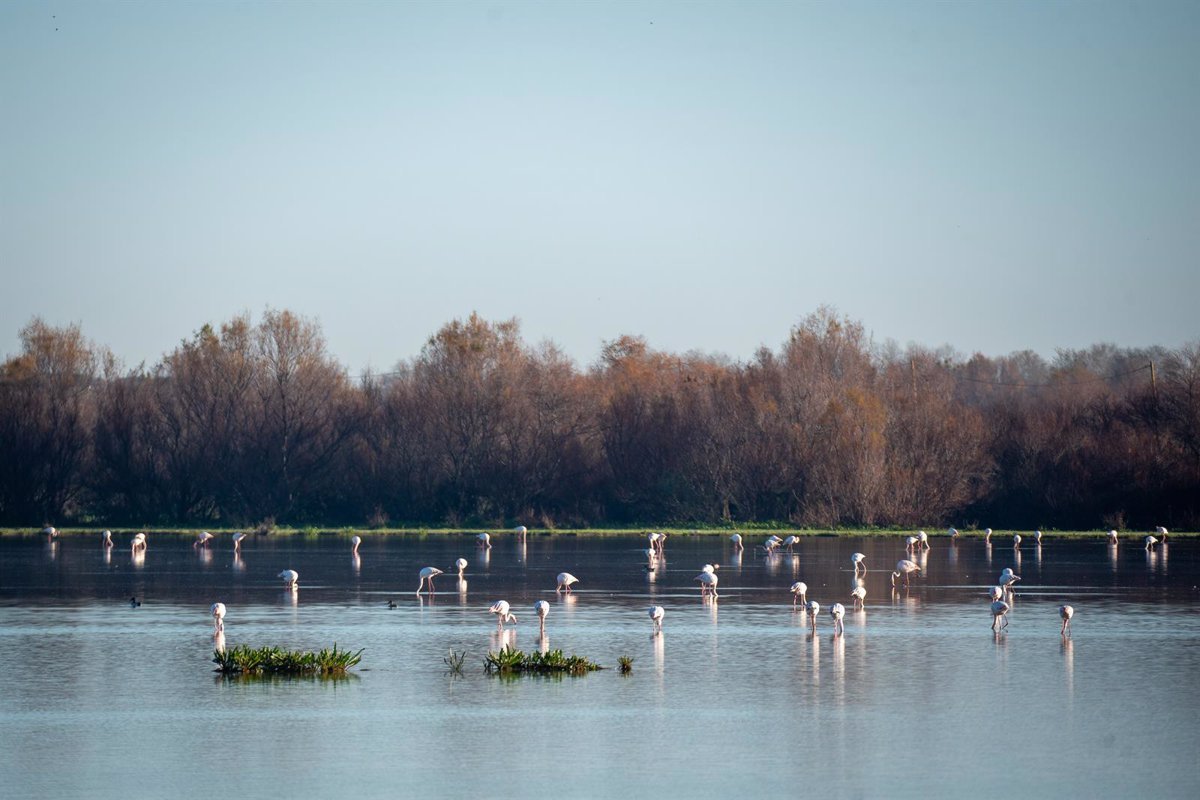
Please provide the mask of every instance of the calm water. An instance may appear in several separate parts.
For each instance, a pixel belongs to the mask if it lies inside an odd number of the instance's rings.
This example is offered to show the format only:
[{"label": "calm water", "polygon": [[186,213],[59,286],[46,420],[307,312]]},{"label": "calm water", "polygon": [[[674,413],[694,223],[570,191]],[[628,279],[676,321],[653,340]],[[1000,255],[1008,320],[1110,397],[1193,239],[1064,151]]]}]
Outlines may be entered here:
[{"label": "calm water", "polygon": [[[904,549],[898,539],[808,539],[792,555],[735,557],[723,536],[671,537],[665,567],[650,575],[643,569],[644,538],[533,537],[522,548],[504,533],[485,554],[469,536],[367,538],[356,562],[345,538],[253,538],[238,561],[220,537],[212,553],[196,553],[189,538],[153,535],[145,560],[133,561],[124,536],[107,555],[93,538],[0,538],[0,785],[5,797],[184,798],[291,793],[303,797],[525,797],[560,792],[579,797],[683,796],[960,797],[965,795],[1029,797],[1195,797],[1200,790],[1200,612],[1200,542],[1180,539],[1149,556],[1139,542],[1054,541],[1013,554],[1012,546],[935,538],[925,560],[926,576],[893,594],[889,571]],[[226,644],[365,647],[362,666],[347,680],[224,680],[211,673],[212,626],[208,606],[217,599],[227,604]],[[481,656],[502,644],[487,606],[507,598],[520,619],[511,641],[525,650],[539,647],[533,601],[549,599],[548,644],[615,667],[619,654],[635,657],[632,676],[608,670],[579,678],[500,679],[482,674]],[[812,600],[850,604],[852,551],[867,553],[867,611],[847,613],[846,634],[836,639],[824,610],[815,638],[791,607],[790,582],[805,579]],[[1007,634],[993,637],[985,592],[1006,565],[1023,574]],[[470,560],[465,591],[442,575],[434,599],[414,597],[420,566],[447,567],[459,555]],[[720,562],[720,600],[702,603],[693,576],[708,561]],[[1073,640],[1060,639],[1057,607],[1065,601],[1076,607]],[[448,676],[442,659],[450,648],[470,653],[463,677]],[[553,576],[564,569],[581,578],[574,595],[555,597]],[[664,632],[654,637],[644,609],[652,603],[666,607]],[[299,594],[282,591],[276,574],[287,567],[301,573]]]}]

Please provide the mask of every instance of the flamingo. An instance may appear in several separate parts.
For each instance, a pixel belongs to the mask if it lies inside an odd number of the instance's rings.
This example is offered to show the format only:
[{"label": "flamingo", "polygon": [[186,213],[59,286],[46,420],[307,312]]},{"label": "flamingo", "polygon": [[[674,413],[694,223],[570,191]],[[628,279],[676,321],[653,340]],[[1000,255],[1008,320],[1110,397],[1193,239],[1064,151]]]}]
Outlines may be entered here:
[{"label": "flamingo", "polygon": [[865,609],[866,588],[862,586],[856,586],[851,593],[855,609]]},{"label": "flamingo", "polygon": [[145,533],[139,531],[133,538],[131,542],[131,550],[135,552],[141,549],[145,549],[147,546],[147,537]]},{"label": "flamingo", "polygon": [[248,537],[246,533],[242,532],[233,533],[232,539],[235,552],[240,552],[240,548],[242,544]]},{"label": "flamingo", "polygon": [[948,535],[952,540],[956,540],[959,536],[959,532],[956,528],[952,527],[948,529]]},{"label": "flamingo", "polygon": [[454,568],[457,572],[458,578],[462,579],[464,576],[464,572],[468,565],[468,561],[464,558],[459,557],[454,563]]},{"label": "flamingo", "polygon": [[1042,539],[1043,535],[1041,530],[1036,530],[1034,534],[1035,544],[1040,547],[1042,543]]},{"label": "flamingo", "polygon": [[902,559],[896,563],[895,571],[892,574],[892,582],[893,588],[896,584],[896,579],[903,576],[905,584],[908,587],[910,579],[910,573],[918,572],[922,569],[914,562],[906,559]]},{"label": "flamingo", "polygon": [[917,536],[918,542],[922,549],[929,549],[928,537],[925,531],[921,530],[922,531],[918,531]]},{"label": "flamingo", "polygon": [[41,533],[46,536],[50,540],[52,540],[58,536],[58,530],[52,526],[47,526],[42,529]]},{"label": "flamingo", "polygon": [[866,568],[864,563],[865,557],[864,553],[856,552],[851,555],[852,564],[854,569],[854,574],[857,576],[860,566],[865,574]]},{"label": "flamingo", "polygon": [[657,551],[660,556],[665,556],[665,545],[668,535],[666,532],[660,532],[657,539],[656,544]]},{"label": "flamingo", "polygon": [[362,542],[362,538],[358,535],[354,535],[351,540],[352,546],[352,555],[358,555],[358,551],[360,546]]},{"label": "flamingo", "polygon": [[784,547],[789,551],[787,552],[793,552],[794,545],[799,541],[798,537],[794,535],[790,535],[785,539],[783,540],[782,545]]},{"label": "flamingo", "polygon": [[1062,620],[1062,627],[1059,634],[1065,636],[1070,636],[1070,626],[1074,611],[1073,607],[1069,605],[1063,605],[1059,607],[1059,613]]},{"label": "flamingo", "polygon": [[1116,530],[1110,530],[1107,535],[1108,542],[1114,545],[1119,542],[1119,538],[1118,534]]},{"label": "flamingo", "polygon": [[811,629],[815,633],[817,626],[817,619],[820,609],[819,603],[815,600],[806,602],[805,606],[809,617]]},{"label": "flamingo", "polygon": [[1019,533],[1014,533],[1013,538],[1013,544],[1014,548],[1019,548],[1022,540],[1022,538]]},{"label": "flamingo", "polygon": [[477,542],[479,547],[486,549],[491,547],[489,534],[485,532],[477,535]]},{"label": "flamingo", "polygon": [[420,594],[422,587],[428,584],[429,593],[431,594],[435,592],[433,581],[434,577],[444,572],[436,567],[427,566],[421,569],[419,573],[420,582],[416,594]]},{"label": "flamingo", "polygon": [[1144,540],[1146,550],[1150,550],[1160,542],[1155,536],[1151,535],[1147,535]]},{"label": "flamingo", "polygon": [[1012,585],[1021,578],[1013,572],[1012,568],[1005,568],[1000,575],[998,583],[1001,586],[1008,592],[1012,592]]},{"label": "flamingo", "polygon": [[545,636],[545,621],[550,609],[550,604],[544,600],[539,600],[534,605],[534,610],[538,617],[539,621],[539,628],[541,635]]},{"label": "flamingo", "polygon": [[744,549],[742,538],[741,534],[735,533],[728,537],[735,551],[740,551]]},{"label": "flamingo", "polygon": [[209,610],[214,621],[214,634],[218,634],[224,632],[224,626],[223,622],[226,612],[226,606],[220,602],[214,602]]},{"label": "flamingo", "polygon": [[702,568],[702,572],[710,573],[714,573],[720,568],[720,564],[705,564]]},{"label": "flamingo", "polygon": [[288,569],[279,573],[278,577],[283,580],[285,588],[290,589],[294,591],[298,590],[298,573],[294,570]]},{"label": "flamingo", "polygon": [[989,543],[992,535],[992,528],[986,528],[985,533],[985,543]]},{"label": "flamingo", "polygon": [[908,536],[905,540],[906,548],[906,552],[911,553],[915,551],[917,545],[918,539],[914,536]]},{"label": "flamingo", "polygon": [[661,631],[663,618],[665,614],[665,609],[661,606],[652,606],[647,609],[648,616],[651,619],[656,631]]},{"label": "flamingo", "polygon": [[717,588],[719,581],[715,572],[701,572],[694,580],[701,582],[701,591],[702,597],[709,594],[715,599],[717,596]]},{"label": "flamingo", "polygon": [[795,609],[798,603],[805,603],[807,606],[807,599],[806,595],[807,591],[807,585],[803,582],[796,582],[791,585],[790,590],[794,597],[793,600],[793,608]]},{"label": "flamingo", "polygon": [[662,535],[657,532],[650,532],[647,536],[650,547],[655,553],[657,555],[659,551],[659,541]]},{"label": "flamingo", "polygon": [[557,583],[556,592],[572,593],[571,585],[578,582],[578,578],[567,572],[562,572],[557,575],[556,579]]},{"label": "flamingo", "polygon": [[105,530],[102,534],[102,546],[106,548],[110,548],[114,546],[111,530]]},{"label": "flamingo", "polygon": [[1165,527],[1160,526],[1156,527],[1156,533],[1158,533],[1161,543],[1165,544],[1168,542],[1169,532]]},{"label": "flamingo", "polygon": [[834,603],[830,608],[830,615],[833,620],[835,637],[844,633],[844,624],[843,620],[845,613],[845,607],[840,603]]},{"label": "flamingo", "polygon": [[768,553],[774,552],[779,546],[783,540],[774,534],[766,539],[763,545],[764,550]]},{"label": "flamingo", "polygon": [[212,534],[206,531],[203,531],[198,534],[194,543],[194,548],[207,547],[213,538],[214,538]]},{"label": "flamingo", "polygon": [[520,537],[523,542],[525,538],[527,533],[527,527],[523,525],[519,525],[512,530]]},{"label": "flamingo", "polygon": [[504,623],[509,622],[516,623],[517,619],[514,615],[510,613],[510,606],[507,601],[501,600],[495,602],[490,608],[490,613],[497,614],[497,621],[498,629],[503,630]]},{"label": "flamingo", "polygon": [[1005,588],[997,585],[992,587],[990,591],[990,600],[995,601],[1002,600],[1005,594]]},{"label": "flamingo", "polygon": [[1011,610],[1011,606],[1006,602],[1002,600],[996,600],[991,603],[991,611],[993,615],[992,631],[997,631],[1008,626],[1007,614]]}]

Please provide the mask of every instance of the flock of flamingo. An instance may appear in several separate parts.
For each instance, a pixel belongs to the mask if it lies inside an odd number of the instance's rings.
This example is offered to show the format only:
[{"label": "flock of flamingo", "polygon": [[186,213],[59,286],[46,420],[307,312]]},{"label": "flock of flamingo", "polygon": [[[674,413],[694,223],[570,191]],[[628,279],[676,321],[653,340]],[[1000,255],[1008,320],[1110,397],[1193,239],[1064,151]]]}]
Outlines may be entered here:
[{"label": "flock of flamingo", "polygon": [[[1008,614],[1012,609],[1015,583],[1022,578],[1007,566],[989,592],[992,629],[997,635],[1008,627]],[[807,598],[808,586],[798,580],[790,586],[794,609],[804,613],[812,630],[816,631],[820,603]],[[864,609],[867,594],[865,585],[866,567],[864,554],[856,552],[851,555],[855,583],[850,595],[855,610]],[[650,532],[648,536],[648,546],[643,552],[646,570],[655,571],[665,559],[666,532]],[[699,583],[702,599],[715,601],[718,596],[718,564],[705,564],[694,580]],[[908,557],[896,561],[891,577],[893,589],[901,579],[908,587],[912,575],[921,573],[921,567]],[[783,538],[771,534],[759,547],[768,555],[784,551],[792,552],[800,538],[794,535]],[[498,600],[488,610],[496,617],[498,630],[518,621],[508,601]],[[418,596],[423,591],[434,593],[434,579],[445,571],[427,565],[419,571]],[[905,538],[906,556],[930,549],[929,538],[924,530]],[[828,608],[836,637],[844,633],[845,605],[836,601]],[[227,607],[220,601],[210,607],[215,635],[223,634]],[[1058,607],[1061,622],[1060,635],[1070,637],[1074,609],[1070,604]],[[568,571],[556,576],[556,593],[569,594],[579,579]],[[299,573],[286,568],[277,575],[288,591],[299,591]],[[1169,540],[1169,531],[1160,525],[1155,534],[1143,537],[1147,551]],[[665,608],[657,605],[645,609],[656,633],[662,630]],[[543,636],[551,604],[540,599],[533,606]],[[136,533],[130,543],[133,554],[144,553],[147,547],[146,533]],[[206,531],[198,534],[193,547],[206,549],[216,538]],[[468,564],[466,558],[458,558],[450,569],[462,580]],[[743,537],[735,532],[729,538],[735,552],[745,548]],[[231,537],[235,552],[239,551],[248,534],[238,532]],[[479,533],[476,540],[479,548],[491,548],[491,538],[488,533]],[[112,533],[106,530],[101,535],[102,547],[114,547]],[[1116,546],[1120,540],[1116,529],[1105,535],[1110,546]],[[357,556],[362,540],[358,535],[351,538],[352,554]],[[59,534],[55,528],[48,526],[41,531],[52,542]],[[523,541],[527,533],[526,526],[519,526],[512,531]],[[1014,549],[1019,549],[1023,540],[1018,532],[1012,538]],[[947,533],[952,541],[959,539],[959,532],[951,527]],[[1037,547],[1042,543],[1042,531],[1032,534]],[[985,542],[991,544],[993,532],[989,527],[985,531]],[[140,602],[133,596],[129,604],[139,606]]]}]

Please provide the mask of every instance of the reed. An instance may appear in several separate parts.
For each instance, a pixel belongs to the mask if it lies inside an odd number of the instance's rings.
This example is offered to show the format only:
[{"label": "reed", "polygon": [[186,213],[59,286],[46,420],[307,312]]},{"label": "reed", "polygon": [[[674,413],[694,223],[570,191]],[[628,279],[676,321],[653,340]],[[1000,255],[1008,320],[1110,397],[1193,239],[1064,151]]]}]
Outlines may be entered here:
[{"label": "reed", "polygon": [[503,675],[524,673],[581,675],[604,668],[599,665],[577,655],[565,656],[561,650],[553,650],[545,653],[535,652],[528,653],[505,646],[500,652],[489,651],[485,660],[485,672]]},{"label": "reed", "polygon": [[448,656],[443,658],[443,660],[452,675],[461,675],[463,666],[467,655],[466,651],[459,653],[452,649],[450,649]]},{"label": "reed", "polygon": [[216,671],[225,675],[254,675],[277,674],[307,675],[311,674],[324,675],[344,674],[348,669],[360,663],[363,650],[353,651],[338,648],[336,642],[331,649],[323,649],[317,652],[288,651],[278,647],[267,647],[253,648],[242,644],[224,651],[215,650],[212,661],[217,665]]}]

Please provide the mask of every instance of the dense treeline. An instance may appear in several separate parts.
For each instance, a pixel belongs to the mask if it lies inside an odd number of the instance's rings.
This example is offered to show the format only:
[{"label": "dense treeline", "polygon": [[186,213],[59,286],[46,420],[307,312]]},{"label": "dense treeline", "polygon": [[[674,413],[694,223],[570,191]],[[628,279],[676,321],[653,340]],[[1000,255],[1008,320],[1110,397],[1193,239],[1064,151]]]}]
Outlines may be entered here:
[{"label": "dense treeline", "polygon": [[1196,527],[1200,522],[1200,342],[1178,349],[1128,350],[1107,345],[1059,353],[1051,364],[1032,352],[964,360],[947,351],[872,346],[861,325],[823,308],[796,326],[777,352],[763,348],[750,363],[653,351],[639,336],[607,342],[596,364],[583,371],[552,345],[531,346],[522,340],[517,321],[456,320],[435,333],[417,356],[390,373],[353,379],[327,352],[318,325],[286,311],[269,311],[256,326],[246,315],[199,331],[152,367],[127,370],[74,326],[56,329],[35,318],[21,332],[22,351],[5,362],[0,377],[0,521],[11,526],[90,521],[108,525],[304,523],[576,526],[646,522],[777,522],[815,526],[975,524],[1003,527]]}]

